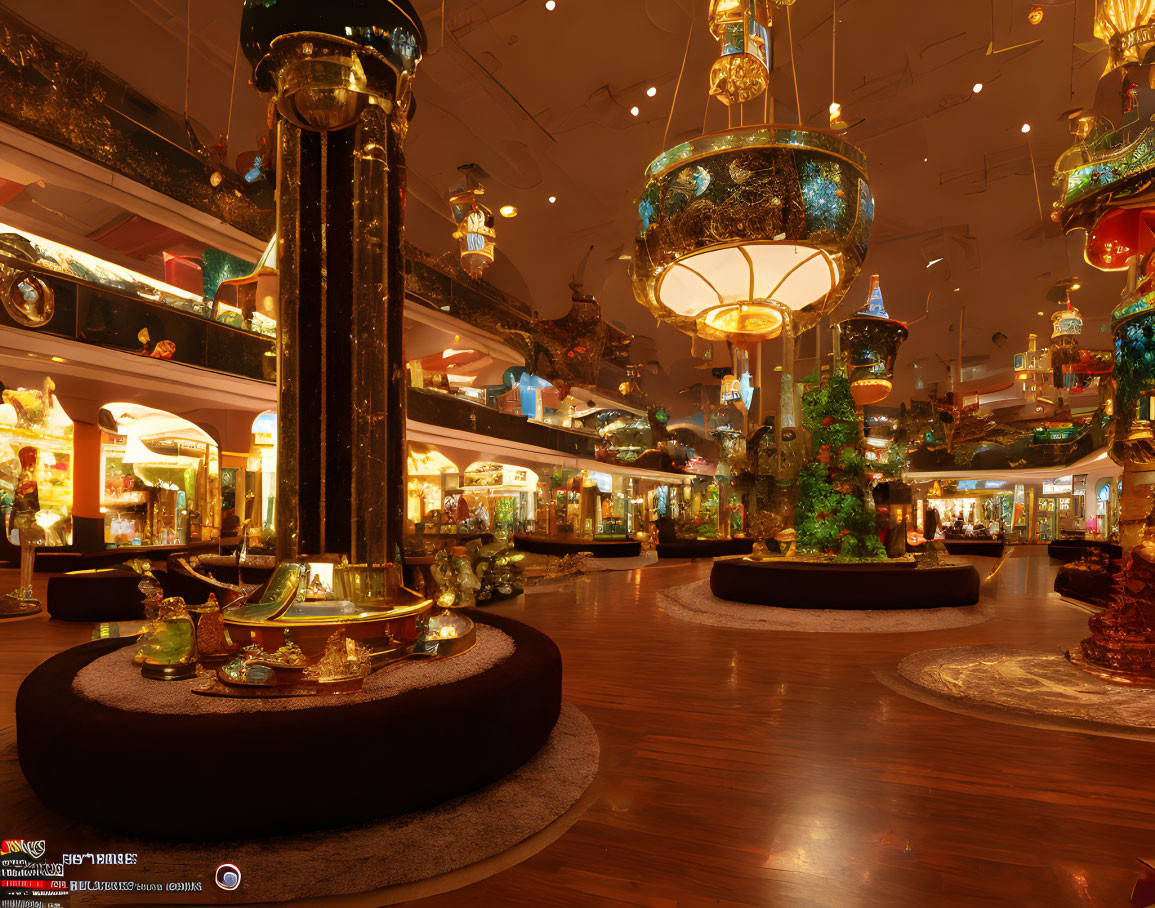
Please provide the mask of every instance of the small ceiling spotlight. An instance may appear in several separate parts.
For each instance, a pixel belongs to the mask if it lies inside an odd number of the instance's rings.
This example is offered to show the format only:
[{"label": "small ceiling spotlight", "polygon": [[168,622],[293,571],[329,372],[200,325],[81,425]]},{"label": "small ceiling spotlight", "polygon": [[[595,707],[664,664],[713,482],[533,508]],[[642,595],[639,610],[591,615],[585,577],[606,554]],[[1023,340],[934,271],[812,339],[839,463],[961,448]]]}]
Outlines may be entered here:
[{"label": "small ceiling spotlight", "polygon": [[972,92],[976,94],[980,93],[983,89],[983,83],[979,82],[975,82],[972,87]]},{"label": "small ceiling spotlight", "polygon": [[548,197],[548,201],[551,205],[552,204],[556,203],[557,199],[556,196],[550,196]]},{"label": "small ceiling spotlight", "polygon": [[1037,315],[1042,316],[1045,314],[1044,311],[1041,310],[1037,312]]},{"label": "small ceiling spotlight", "polygon": [[656,96],[657,91],[656,87],[652,86],[647,89],[646,93],[648,97],[652,97]]},{"label": "small ceiling spotlight", "polygon": [[1070,287],[1072,291],[1080,289],[1081,285],[1078,281],[1072,283]]},{"label": "small ceiling spotlight", "polygon": [[515,218],[518,214],[518,210],[516,206],[506,204],[500,207],[499,212],[504,218]]},{"label": "small ceiling spotlight", "polygon": [[640,110],[638,106],[632,106],[630,110],[631,115],[635,117],[639,116]]},{"label": "small ceiling spotlight", "polygon": [[1021,127],[1021,132],[1025,134],[1029,133],[1031,131],[1031,127],[1029,123],[1023,123]]},{"label": "small ceiling spotlight", "polygon": [[547,11],[553,11],[556,7],[556,0],[546,0],[545,7]]}]

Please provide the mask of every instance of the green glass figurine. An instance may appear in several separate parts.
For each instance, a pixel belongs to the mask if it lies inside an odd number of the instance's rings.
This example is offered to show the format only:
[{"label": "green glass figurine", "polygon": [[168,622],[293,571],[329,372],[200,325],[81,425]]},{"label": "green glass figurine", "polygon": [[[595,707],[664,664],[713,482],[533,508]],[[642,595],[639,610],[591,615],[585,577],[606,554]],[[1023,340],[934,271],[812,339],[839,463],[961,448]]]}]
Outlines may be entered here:
[{"label": "green glass figurine", "polygon": [[197,673],[197,646],[195,625],[183,599],[179,596],[166,598],[161,601],[158,615],[143,630],[134,662],[141,666],[142,677],[158,680],[181,680],[195,677]]}]

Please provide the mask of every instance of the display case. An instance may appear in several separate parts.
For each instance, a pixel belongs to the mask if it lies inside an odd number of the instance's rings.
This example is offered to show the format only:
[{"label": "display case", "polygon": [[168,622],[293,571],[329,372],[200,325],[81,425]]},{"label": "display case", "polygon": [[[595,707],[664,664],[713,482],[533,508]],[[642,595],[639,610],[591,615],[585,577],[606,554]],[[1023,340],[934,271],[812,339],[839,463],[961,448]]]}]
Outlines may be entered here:
[{"label": "display case", "polygon": [[113,403],[100,410],[101,439],[100,472],[102,481],[101,509],[104,519],[104,542],[116,546],[170,546],[217,539],[220,534],[220,469],[217,443],[203,429],[171,413],[133,404]]},{"label": "display case", "polygon": [[[156,303],[249,332],[275,337],[275,320],[261,313],[248,313],[248,320],[241,319],[238,307],[228,305],[227,301],[215,301],[166,281],[161,281],[140,272],[19,228],[0,222],[0,265],[15,270],[27,264],[34,265],[63,276],[74,278],[150,302]],[[28,272],[32,281],[39,280],[33,272]],[[210,259],[214,250],[207,250],[206,254]],[[169,256],[174,261],[180,257]]]},{"label": "display case", "polygon": [[[14,505],[21,485],[33,481],[35,485],[35,508],[26,516],[35,535],[37,546],[61,546],[72,544],[73,464],[73,424],[53,392],[53,381],[47,377],[40,389],[5,389],[0,396],[0,497],[5,517],[5,531],[10,542],[19,545],[19,516]],[[29,449],[35,452],[34,456],[21,455]]]}]

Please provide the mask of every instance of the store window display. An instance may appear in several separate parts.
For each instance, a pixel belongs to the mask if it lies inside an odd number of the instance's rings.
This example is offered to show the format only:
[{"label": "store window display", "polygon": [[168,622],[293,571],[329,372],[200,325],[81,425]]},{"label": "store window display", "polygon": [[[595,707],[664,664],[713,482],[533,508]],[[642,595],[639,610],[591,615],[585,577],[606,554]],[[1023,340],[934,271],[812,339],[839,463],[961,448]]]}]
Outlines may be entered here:
[{"label": "store window display", "polygon": [[20,544],[11,525],[21,483],[35,483],[36,507],[32,508],[35,522],[42,532],[41,545],[57,546],[72,544],[73,455],[73,424],[53,392],[55,387],[52,379],[46,378],[41,389],[5,389],[0,396],[0,497],[8,517],[8,534],[10,541]]},{"label": "store window display", "polygon": [[100,410],[102,487],[101,504],[105,524],[104,541],[115,546],[174,546],[220,538],[220,474],[218,445],[208,433],[189,421],[168,412],[130,403],[110,403]]},{"label": "store window display", "polygon": [[538,531],[553,536],[572,536],[582,539],[604,541],[620,541],[649,530],[652,496],[642,493],[638,479],[597,471],[555,470],[541,485],[542,494],[538,495],[535,521]]},{"label": "store window display", "polygon": [[445,512],[453,513],[459,526],[464,522],[475,530],[506,536],[522,528],[535,512],[538,477],[537,473],[525,467],[491,462],[474,462],[462,473],[460,489],[446,489]]},{"label": "store window display", "polygon": [[276,479],[276,458],[277,428],[275,411],[265,411],[255,418],[251,428],[252,440],[246,464],[245,503],[239,515],[242,525],[247,525],[247,531],[251,542],[261,542],[263,537],[271,537],[274,526]]},{"label": "store window display", "polygon": [[0,617],[33,614],[40,611],[40,604],[32,593],[32,575],[36,547],[60,546],[72,543],[73,425],[53,392],[54,383],[47,377],[40,389],[4,389],[0,406],[0,497],[4,510],[6,535],[10,543],[20,547],[20,573],[17,586],[0,599]]}]

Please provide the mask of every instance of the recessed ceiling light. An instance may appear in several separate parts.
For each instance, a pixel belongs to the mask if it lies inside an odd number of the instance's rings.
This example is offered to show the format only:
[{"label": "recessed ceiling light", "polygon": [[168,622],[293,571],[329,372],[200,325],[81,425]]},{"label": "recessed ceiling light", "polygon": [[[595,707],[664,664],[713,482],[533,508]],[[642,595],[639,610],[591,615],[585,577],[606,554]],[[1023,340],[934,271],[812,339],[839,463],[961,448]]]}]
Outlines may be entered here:
[{"label": "recessed ceiling light", "polygon": [[630,110],[631,115],[637,117],[640,112],[639,106],[633,106]]},{"label": "recessed ceiling light", "polygon": [[954,292],[960,292],[962,288],[958,287],[954,287],[956,288],[953,288]]},{"label": "recessed ceiling light", "polygon": [[516,206],[506,204],[500,207],[498,212],[504,217],[509,218],[513,218],[517,216],[518,210]]},{"label": "recessed ceiling light", "polygon": [[977,82],[972,85],[972,90],[974,94],[980,93],[983,89],[983,83]]},{"label": "recessed ceiling light", "polygon": [[1041,310],[1037,312],[1037,315],[1042,316],[1045,314],[1044,311]]},{"label": "recessed ceiling light", "polygon": [[545,7],[548,11],[553,11],[556,6],[556,0],[546,0]]},{"label": "recessed ceiling light", "polygon": [[553,204],[557,202],[556,196],[549,196],[547,201],[551,204]]},{"label": "recessed ceiling light", "polygon": [[652,97],[656,96],[657,91],[656,87],[652,86],[646,90],[647,96]]},{"label": "recessed ceiling light", "polygon": [[1079,282],[1076,282],[1071,285],[1070,289],[1072,290],[1076,290],[1080,289],[1081,285]]},{"label": "recessed ceiling light", "polygon": [[1021,132],[1025,134],[1031,132],[1031,127],[1029,123],[1024,123],[1021,127]]}]

